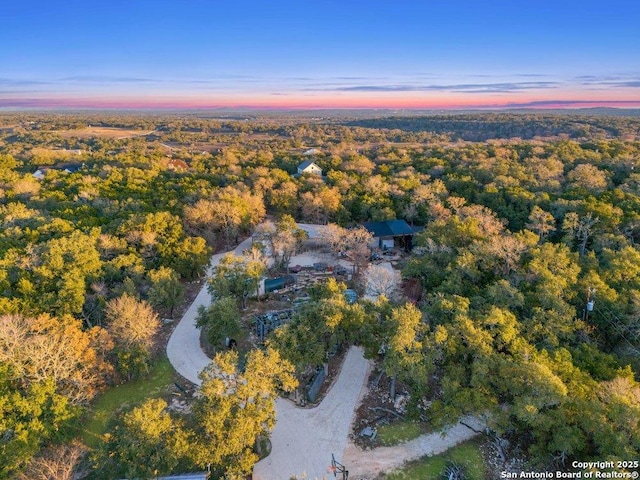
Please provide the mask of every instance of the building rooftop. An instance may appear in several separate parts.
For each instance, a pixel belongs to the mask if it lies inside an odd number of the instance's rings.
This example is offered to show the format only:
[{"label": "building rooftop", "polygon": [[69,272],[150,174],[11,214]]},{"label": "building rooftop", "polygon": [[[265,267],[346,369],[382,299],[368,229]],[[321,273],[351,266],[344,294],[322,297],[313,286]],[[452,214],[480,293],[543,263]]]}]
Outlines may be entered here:
[{"label": "building rooftop", "polygon": [[303,170],[307,168],[311,165],[315,163],[313,160],[305,160],[305,161],[300,164],[299,163],[298,169]]},{"label": "building rooftop", "polygon": [[191,473],[171,475],[169,476],[158,477],[152,480],[208,480],[209,476],[208,472],[201,472],[199,473]]},{"label": "building rooftop", "polygon": [[415,232],[413,228],[404,220],[387,220],[389,221],[366,222],[362,225],[375,237],[389,237],[409,235],[413,235]]}]

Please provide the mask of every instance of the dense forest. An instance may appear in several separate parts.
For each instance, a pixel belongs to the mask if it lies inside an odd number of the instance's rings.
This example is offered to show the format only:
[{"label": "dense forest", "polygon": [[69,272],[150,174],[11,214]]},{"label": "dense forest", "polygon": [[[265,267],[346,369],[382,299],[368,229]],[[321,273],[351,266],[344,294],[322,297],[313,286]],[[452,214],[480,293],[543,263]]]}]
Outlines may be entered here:
[{"label": "dense forest", "polygon": [[[190,115],[51,114],[5,113],[0,120],[0,478],[40,478],[41,465],[57,462],[72,473],[78,463],[91,478],[112,478],[113,473],[140,478],[213,465],[214,471],[232,478],[248,473],[257,458],[253,443],[273,424],[272,405],[276,392],[294,389],[296,372],[318,364],[336,343],[360,345],[411,392],[409,414],[432,425],[447,426],[467,414],[482,417],[502,455],[523,454],[531,464],[569,469],[572,460],[637,460],[640,448],[640,117],[493,113],[408,117],[333,119],[267,116],[237,120]],[[161,345],[161,318],[172,317],[188,283],[204,275],[212,252],[234,245],[241,236],[249,235],[268,216],[286,227],[290,218],[310,223],[332,223],[351,228],[370,220],[402,219],[423,228],[401,274],[420,282],[425,293],[416,305],[401,299],[346,303],[343,284],[331,282],[312,292],[312,299],[289,324],[277,330],[264,349],[250,353],[240,370],[234,352],[220,352],[205,377],[202,394],[189,415],[170,414],[161,400],[149,401],[120,415],[107,440],[88,454],[74,437],[96,394],[126,380],[143,377]],[[250,419],[239,406],[238,396],[265,398]],[[297,165],[310,158],[323,170],[323,175],[296,175]],[[241,309],[241,303],[223,304],[232,288],[211,283],[222,292],[215,308]],[[230,443],[220,425],[237,425],[237,439]],[[234,395],[219,394],[232,379]]]}]

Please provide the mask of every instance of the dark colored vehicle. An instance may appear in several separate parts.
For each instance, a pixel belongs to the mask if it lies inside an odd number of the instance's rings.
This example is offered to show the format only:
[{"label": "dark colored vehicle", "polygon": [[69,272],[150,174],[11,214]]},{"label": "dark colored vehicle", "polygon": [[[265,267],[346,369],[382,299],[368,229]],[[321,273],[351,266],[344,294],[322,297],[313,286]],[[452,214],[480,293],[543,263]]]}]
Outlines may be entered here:
[{"label": "dark colored vehicle", "polygon": [[336,265],[334,268],[334,273],[337,275],[346,275],[348,271],[347,272],[347,268],[341,265]]},{"label": "dark colored vehicle", "polygon": [[323,262],[318,262],[313,264],[313,269],[317,271],[326,271],[329,267],[327,263]]},{"label": "dark colored vehicle", "polygon": [[296,265],[289,268],[289,271],[294,273],[298,273],[302,270],[302,266],[298,265]]}]

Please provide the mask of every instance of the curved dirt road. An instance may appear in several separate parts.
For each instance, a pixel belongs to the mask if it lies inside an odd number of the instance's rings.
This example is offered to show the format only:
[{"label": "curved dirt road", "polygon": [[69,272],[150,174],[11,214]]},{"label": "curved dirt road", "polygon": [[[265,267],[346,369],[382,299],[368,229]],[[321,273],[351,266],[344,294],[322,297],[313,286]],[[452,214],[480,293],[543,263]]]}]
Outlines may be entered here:
[{"label": "curved dirt road", "polygon": [[[211,298],[207,290],[206,282],[194,301],[185,313],[173,332],[167,344],[166,351],[168,359],[176,371],[185,378],[196,385],[200,385],[199,373],[212,361],[203,352],[200,346],[200,331],[195,325],[198,309],[201,305],[208,306],[211,302]],[[317,238],[325,225],[297,224],[307,232],[310,238]],[[243,251],[251,247],[252,243],[252,236],[242,242],[234,249],[229,251],[237,255],[241,255]],[[211,273],[213,268],[218,265],[220,260],[227,252],[212,255],[207,273],[207,278]]]},{"label": "curved dirt road", "polygon": [[[200,330],[195,326],[198,309],[201,305],[208,306],[211,302],[211,298],[207,290],[207,283],[205,283],[195,299],[174,330],[167,344],[166,351],[168,359],[176,371],[185,378],[195,384],[200,385],[199,373],[212,361],[204,353],[200,346]],[[249,237],[232,250],[236,255],[240,255],[246,249],[251,247],[253,238]],[[218,265],[221,258],[228,252],[212,255],[207,275],[211,273],[212,268]]]},{"label": "curved dirt road", "polygon": [[[277,422],[271,436],[272,450],[270,456],[257,463],[252,477],[257,480],[287,480],[296,474],[300,479],[304,473],[309,480],[334,478],[327,471],[333,453],[336,459],[346,466],[354,480],[375,478],[378,473],[389,471],[401,466],[406,461],[441,452],[475,435],[471,430],[459,424],[444,432],[425,435],[399,446],[378,448],[370,451],[362,451],[348,440],[352,420],[357,406],[366,390],[365,381],[368,376],[369,362],[365,360],[361,348],[351,347],[336,382],[319,406],[311,409],[299,409],[287,400],[278,399],[276,404]],[[199,305],[209,306],[211,299],[205,284],[172,333],[166,348],[167,356],[174,369],[186,379],[197,385],[202,384],[198,375],[211,361],[200,348],[200,331],[195,325]],[[250,236],[232,251],[238,255],[251,246],[252,240]],[[299,225],[313,236],[317,236],[321,226]],[[218,264],[225,252],[212,256],[208,273]],[[481,427],[475,421],[467,420],[475,428]]]}]

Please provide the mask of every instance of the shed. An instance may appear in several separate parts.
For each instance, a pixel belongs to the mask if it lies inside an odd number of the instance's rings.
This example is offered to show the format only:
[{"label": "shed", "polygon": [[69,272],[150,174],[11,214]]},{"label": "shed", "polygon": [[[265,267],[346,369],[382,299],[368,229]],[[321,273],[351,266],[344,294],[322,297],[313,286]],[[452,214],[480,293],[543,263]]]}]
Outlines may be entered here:
[{"label": "shed", "polygon": [[407,251],[411,250],[413,246],[413,236],[416,230],[410,226],[405,220],[386,220],[388,221],[366,222],[363,224],[364,228],[371,233],[376,241],[377,246],[383,249],[393,248],[396,242]]}]

